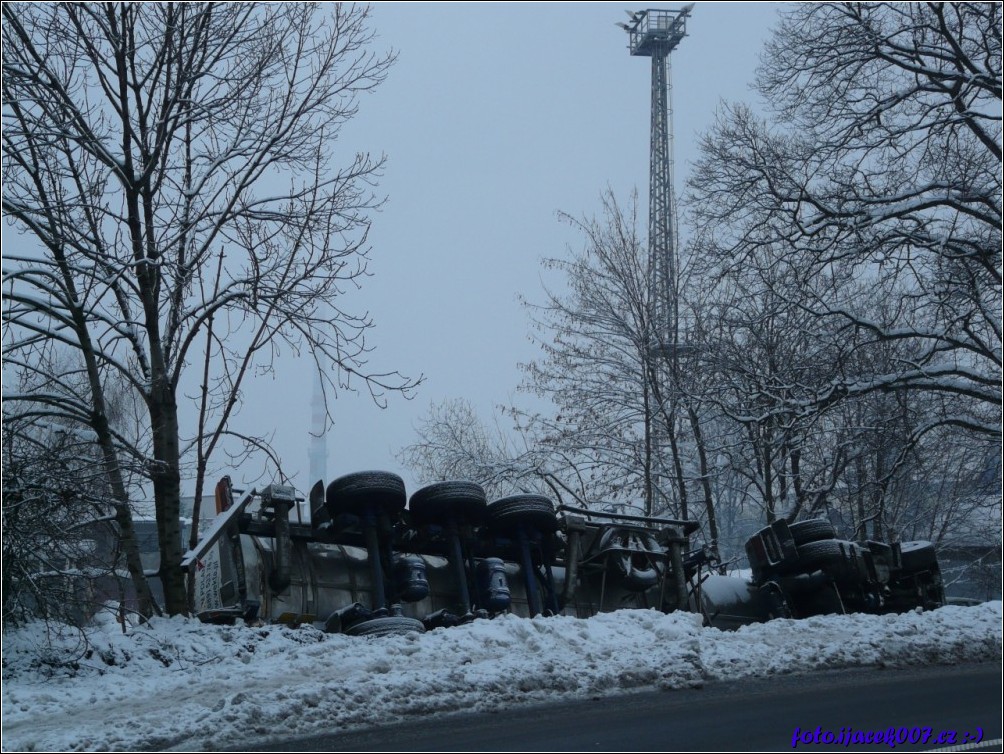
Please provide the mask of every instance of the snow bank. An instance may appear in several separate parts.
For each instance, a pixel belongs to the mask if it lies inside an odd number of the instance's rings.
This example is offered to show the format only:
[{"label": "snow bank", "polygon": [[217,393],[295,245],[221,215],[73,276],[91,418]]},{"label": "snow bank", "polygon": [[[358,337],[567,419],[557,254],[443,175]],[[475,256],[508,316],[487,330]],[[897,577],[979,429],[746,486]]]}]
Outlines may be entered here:
[{"label": "snow bank", "polygon": [[907,665],[995,660],[1002,656],[1002,604],[997,602],[974,607],[945,607],[935,611],[886,616],[831,616],[747,626],[733,633],[701,628],[699,616],[631,610],[581,620],[567,617],[524,619],[508,616],[428,633],[379,638],[359,638],[325,634],[312,628],[264,627],[211,627],[185,618],[157,619],[124,635],[113,620],[97,626],[85,639],[73,632],[47,636],[42,625],[11,632],[4,638],[3,731],[5,750],[46,750],[211,749],[279,736],[305,735],[460,710],[484,710],[554,699],[604,695],[630,689],[693,687],[709,680],[854,666]]}]

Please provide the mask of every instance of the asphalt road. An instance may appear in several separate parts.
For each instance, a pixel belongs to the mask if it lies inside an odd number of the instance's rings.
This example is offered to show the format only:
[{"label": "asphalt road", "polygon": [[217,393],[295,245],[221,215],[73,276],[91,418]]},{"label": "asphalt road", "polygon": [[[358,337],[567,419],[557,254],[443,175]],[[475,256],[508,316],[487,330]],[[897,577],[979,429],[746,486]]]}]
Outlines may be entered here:
[{"label": "asphalt road", "polygon": [[[806,675],[710,683],[699,689],[647,692],[506,710],[494,713],[458,714],[369,729],[286,741],[255,750],[264,751],[792,751],[935,751],[972,742],[981,733],[982,746],[954,750],[1001,751],[1002,725],[1002,667],[997,663],[959,666],[940,666],[911,669],[860,669],[818,672]],[[856,743],[854,733],[888,732],[892,727],[906,739],[903,743]],[[833,746],[814,742],[817,735],[824,740],[828,731],[839,739]]]}]

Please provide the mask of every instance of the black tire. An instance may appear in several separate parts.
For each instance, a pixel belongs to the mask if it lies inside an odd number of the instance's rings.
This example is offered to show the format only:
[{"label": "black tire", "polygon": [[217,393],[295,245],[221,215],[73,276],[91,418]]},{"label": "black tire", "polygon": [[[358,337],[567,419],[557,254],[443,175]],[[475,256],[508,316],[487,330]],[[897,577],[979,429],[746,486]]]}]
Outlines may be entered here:
[{"label": "black tire", "polygon": [[345,514],[361,515],[367,511],[397,515],[404,509],[407,500],[404,482],[398,475],[383,471],[365,471],[346,475],[334,480],[328,485],[326,493],[326,506],[331,516]]},{"label": "black tire", "polygon": [[927,541],[910,541],[901,543],[902,567],[904,572],[914,572],[928,570],[938,565],[934,545]]},{"label": "black tire", "polygon": [[487,520],[490,530],[500,533],[510,533],[521,527],[546,534],[554,533],[558,527],[557,517],[553,505],[549,499],[541,495],[523,494],[503,498],[490,504],[487,509]]},{"label": "black tire", "polygon": [[819,569],[842,565],[857,546],[852,542],[833,539],[805,543],[797,548],[798,558],[796,569],[800,572],[809,572]]},{"label": "black tire", "polygon": [[421,621],[416,619],[402,616],[383,616],[362,621],[349,626],[344,633],[353,636],[377,636],[398,635],[413,632],[425,633],[425,627]]},{"label": "black tire", "polygon": [[486,515],[487,503],[484,489],[476,483],[467,481],[448,481],[430,485],[422,488],[412,495],[409,505],[413,520],[416,524],[445,523],[452,521],[461,524],[470,524],[475,525],[483,523]]},{"label": "black tire", "polygon": [[799,546],[818,541],[833,539],[836,537],[836,531],[830,522],[825,519],[810,519],[797,522],[789,525],[789,530],[796,546]]}]

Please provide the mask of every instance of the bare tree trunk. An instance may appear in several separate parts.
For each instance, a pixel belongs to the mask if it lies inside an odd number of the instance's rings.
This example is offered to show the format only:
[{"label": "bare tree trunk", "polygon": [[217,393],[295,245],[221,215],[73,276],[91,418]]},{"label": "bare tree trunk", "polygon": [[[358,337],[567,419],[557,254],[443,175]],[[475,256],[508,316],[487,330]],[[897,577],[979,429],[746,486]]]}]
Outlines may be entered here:
[{"label": "bare tree trunk", "polygon": [[652,400],[649,387],[648,380],[643,380],[643,389],[644,431],[644,461],[643,478],[645,499],[644,499],[646,515],[651,516],[655,515],[655,497],[653,473],[653,419],[651,406]]},{"label": "bare tree trunk", "polygon": [[867,519],[865,500],[866,494],[866,472],[864,460],[859,453],[855,459],[855,467],[857,479],[857,488],[855,495],[857,506],[857,521],[855,527],[855,539],[860,531],[861,536],[866,536],[866,532],[865,528]]},{"label": "bare tree trunk", "polygon": [[761,463],[763,475],[763,496],[766,513],[766,519],[768,523],[773,523],[776,519],[776,507],[773,486],[773,469],[771,461],[771,454],[770,443],[765,438],[761,437],[761,442],[760,451],[762,455]]},{"label": "bare tree trunk", "polygon": [[676,404],[675,399],[666,421],[678,491],[680,508],[680,517],[685,520],[689,520],[689,510],[686,486],[676,430]]},{"label": "bare tree trunk", "polygon": [[687,407],[690,424],[697,448],[699,464],[701,486],[703,494],[708,526],[708,532],[710,540],[708,544],[715,556],[719,555],[718,543],[719,539],[718,525],[710,479],[710,470],[706,449],[698,415],[692,404],[688,402]]},{"label": "bare tree trunk", "polygon": [[160,558],[160,574],[165,596],[165,608],[170,615],[187,614],[188,610],[185,581],[180,561],[183,552],[180,523],[180,476],[178,471],[180,462],[177,410],[173,389],[162,384],[152,391],[150,413],[153,431],[154,467],[150,474],[154,489]]},{"label": "bare tree trunk", "polygon": [[142,617],[147,618],[159,612],[146,578],[135,533],[128,496],[119,466],[117,454],[113,445],[104,409],[96,406],[91,426],[97,435],[104,461],[105,469],[112,492],[116,523],[118,527],[119,546],[126,556],[127,568],[137,596],[137,609]]},{"label": "bare tree trunk", "polygon": [[[120,466],[118,454],[109,424],[105,394],[97,359],[97,353],[84,312],[79,305],[73,304],[69,308],[87,377],[91,403],[91,427],[97,437],[112,494],[115,519],[119,529],[120,546],[126,557],[127,569],[136,592],[138,613],[144,618],[148,618],[159,612],[147,581],[134,529],[128,494]],[[62,276],[64,284],[72,302],[79,301],[76,294],[77,286],[66,259],[63,248],[59,246],[53,250],[53,257]]]}]

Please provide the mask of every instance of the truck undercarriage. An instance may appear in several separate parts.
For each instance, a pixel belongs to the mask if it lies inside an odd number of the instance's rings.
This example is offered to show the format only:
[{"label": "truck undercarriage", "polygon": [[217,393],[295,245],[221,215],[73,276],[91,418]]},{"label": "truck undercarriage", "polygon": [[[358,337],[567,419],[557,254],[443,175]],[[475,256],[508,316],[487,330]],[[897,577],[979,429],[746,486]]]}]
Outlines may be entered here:
[{"label": "truck undercarriage", "polygon": [[294,489],[280,484],[245,492],[236,500],[226,478],[217,487],[217,518],[183,563],[194,583],[194,609],[202,620],[227,622],[239,619],[317,625],[330,632],[365,635],[434,629],[509,612],[523,616],[563,614],[583,617],[627,607],[701,613],[708,625],[724,628],[781,617],[850,612],[893,612],[945,603],[935,552],[929,543],[857,543],[838,540],[828,521],[776,522],[751,537],[746,546],[754,577],[750,580],[719,575],[718,564],[705,549],[689,546],[698,522],[627,515],[560,506],[539,495],[515,495],[488,503],[480,485],[463,481],[443,482],[422,488],[407,499],[403,481],[392,473],[375,471],[345,475],[325,486],[319,481],[309,495],[309,522],[300,521]]}]

